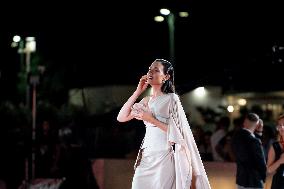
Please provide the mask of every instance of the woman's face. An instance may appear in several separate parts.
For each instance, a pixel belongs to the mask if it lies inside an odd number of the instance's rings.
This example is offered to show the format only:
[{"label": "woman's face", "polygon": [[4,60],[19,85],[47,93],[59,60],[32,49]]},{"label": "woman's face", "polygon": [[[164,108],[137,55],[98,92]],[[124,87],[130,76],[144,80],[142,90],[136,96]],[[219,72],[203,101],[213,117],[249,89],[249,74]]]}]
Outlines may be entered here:
[{"label": "woman's face", "polygon": [[283,138],[284,136],[284,117],[282,120],[281,118],[278,122],[277,129],[279,133]]},{"label": "woman's face", "polygon": [[147,75],[148,83],[151,85],[161,85],[163,82],[163,80],[166,80],[166,75],[164,73],[164,67],[160,62],[156,61],[154,61],[149,68]]}]

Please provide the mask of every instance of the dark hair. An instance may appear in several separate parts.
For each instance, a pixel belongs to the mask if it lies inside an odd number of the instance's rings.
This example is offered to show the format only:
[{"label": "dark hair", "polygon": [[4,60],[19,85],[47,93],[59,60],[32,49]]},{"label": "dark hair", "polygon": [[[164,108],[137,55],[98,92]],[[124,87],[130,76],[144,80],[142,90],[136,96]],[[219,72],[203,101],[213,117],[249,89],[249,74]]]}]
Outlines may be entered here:
[{"label": "dark hair", "polygon": [[278,121],[284,118],[284,114],[282,114],[278,117],[277,121]]},{"label": "dark hair", "polygon": [[163,68],[164,74],[168,74],[170,77],[169,79],[165,81],[165,84],[164,82],[161,88],[162,92],[167,94],[168,93],[175,93],[174,78],[174,69],[171,63],[168,61],[164,59],[156,59],[155,61],[159,62],[163,65],[164,69]]},{"label": "dark hair", "polygon": [[252,122],[258,122],[259,120],[259,116],[257,114],[253,113],[249,113],[248,115],[247,113],[246,119],[247,119]]}]

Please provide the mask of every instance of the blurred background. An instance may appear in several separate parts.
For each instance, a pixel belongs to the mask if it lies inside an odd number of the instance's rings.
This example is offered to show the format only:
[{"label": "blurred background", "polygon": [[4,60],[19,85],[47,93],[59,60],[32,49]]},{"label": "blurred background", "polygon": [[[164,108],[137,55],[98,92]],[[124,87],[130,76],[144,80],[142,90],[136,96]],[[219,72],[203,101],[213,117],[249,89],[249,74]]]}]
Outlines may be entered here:
[{"label": "blurred background", "polygon": [[[7,4],[6,13],[1,13],[0,50],[0,152],[0,188],[26,188],[31,186],[38,187],[48,183],[63,188],[120,188],[109,184],[116,177],[107,174],[108,162],[118,166],[127,165],[131,169],[145,132],[143,123],[135,120],[125,123],[117,123],[116,118],[118,111],[135,89],[140,77],[147,72],[149,65],[157,58],[163,58],[173,62],[175,69],[175,85],[187,115],[203,160],[206,164],[212,183],[219,183],[223,176],[213,172],[220,166],[227,167],[232,176],[227,188],[234,185],[234,158],[230,150],[230,138],[235,130],[241,127],[243,116],[250,111],[257,113],[264,122],[263,144],[266,153],[271,143],[275,138],[275,121],[279,114],[283,113],[284,85],[282,79],[284,64],[284,33],[282,23],[284,13],[278,1],[261,2],[257,1],[244,2],[175,0],[147,1],[129,2],[115,1],[62,3],[52,2]],[[131,181],[132,171],[127,177],[117,178],[120,183]],[[216,146],[223,150],[222,157],[214,157]],[[225,130],[221,137],[211,137],[221,129]],[[147,90],[143,95],[147,95],[151,92]]]}]

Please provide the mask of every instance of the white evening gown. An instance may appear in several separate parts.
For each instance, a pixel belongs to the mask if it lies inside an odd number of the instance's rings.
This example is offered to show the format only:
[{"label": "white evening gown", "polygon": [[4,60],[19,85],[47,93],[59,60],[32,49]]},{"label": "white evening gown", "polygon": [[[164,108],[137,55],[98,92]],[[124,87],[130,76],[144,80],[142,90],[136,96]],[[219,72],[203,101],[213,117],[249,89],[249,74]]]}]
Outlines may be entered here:
[{"label": "white evening gown", "polygon": [[[178,96],[173,93],[160,95],[154,99],[150,98],[146,103],[155,118],[169,126],[166,133],[154,125],[144,121],[146,128],[146,132],[135,165],[135,171],[132,183],[132,189],[210,189],[210,185],[197,148],[184,111]],[[175,144],[175,152],[172,148],[172,144]]]}]

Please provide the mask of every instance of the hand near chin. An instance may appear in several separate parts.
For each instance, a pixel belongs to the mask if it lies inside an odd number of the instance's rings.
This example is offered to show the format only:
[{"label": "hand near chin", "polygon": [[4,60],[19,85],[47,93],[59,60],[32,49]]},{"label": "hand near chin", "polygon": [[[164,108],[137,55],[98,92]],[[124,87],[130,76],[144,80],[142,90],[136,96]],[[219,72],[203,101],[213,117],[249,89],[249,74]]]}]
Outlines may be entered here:
[{"label": "hand near chin", "polygon": [[148,86],[147,77],[147,75],[143,75],[140,79],[140,80],[137,87],[136,91],[140,93],[144,92]]}]

